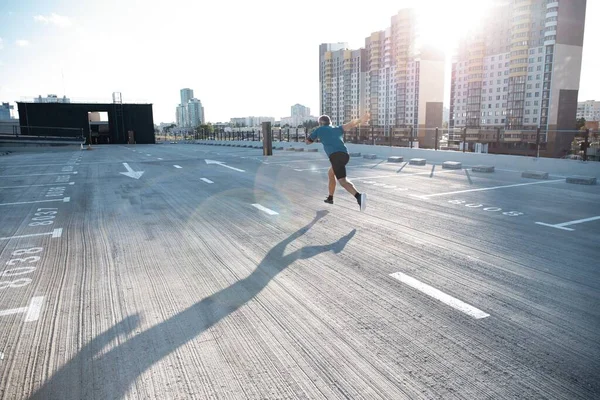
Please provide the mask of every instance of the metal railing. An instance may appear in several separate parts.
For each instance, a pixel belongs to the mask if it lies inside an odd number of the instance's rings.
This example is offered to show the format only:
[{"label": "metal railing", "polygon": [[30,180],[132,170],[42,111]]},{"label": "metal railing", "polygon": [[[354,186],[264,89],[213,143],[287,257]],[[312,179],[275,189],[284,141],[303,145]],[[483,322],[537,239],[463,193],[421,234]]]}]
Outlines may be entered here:
[{"label": "metal railing", "polygon": [[[512,131],[502,129],[430,128],[420,128],[412,126],[368,126],[354,129],[350,132],[344,132],[344,141],[347,143],[427,149],[514,155],[533,157],[572,158],[587,161],[600,161],[600,152],[599,131],[583,130],[534,130]],[[226,129],[216,129],[212,133],[202,132],[188,136],[186,139],[232,141],[262,141],[262,133],[260,129],[251,129],[235,128],[234,130]],[[310,131],[305,128],[285,128],[273,127],[272,132],[273,142],[303,142]]]},{"label": "metal railing", "polygon": [[16,139],[25,141],[30,140],[71,141],[81,142],[85,140],[84,130],[80,128],[58,127],[21,126],[16,124],[4,124],[0,130],[0,138]]}]

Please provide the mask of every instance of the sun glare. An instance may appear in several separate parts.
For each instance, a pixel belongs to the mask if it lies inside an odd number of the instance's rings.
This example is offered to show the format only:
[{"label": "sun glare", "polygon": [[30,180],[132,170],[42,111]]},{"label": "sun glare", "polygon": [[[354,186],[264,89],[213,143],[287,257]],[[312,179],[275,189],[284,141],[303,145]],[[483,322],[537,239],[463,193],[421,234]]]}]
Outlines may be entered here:
[{"label": "sun glare", "polygon": [[438,48],[450,55],[457,45],[459,39],[464,36],[481,22],[482,17],[489,12],[495,0],[459,0],[455,1],[441,0],[420,3],[416,7],[420,29],[420,34],[422,43]]}]

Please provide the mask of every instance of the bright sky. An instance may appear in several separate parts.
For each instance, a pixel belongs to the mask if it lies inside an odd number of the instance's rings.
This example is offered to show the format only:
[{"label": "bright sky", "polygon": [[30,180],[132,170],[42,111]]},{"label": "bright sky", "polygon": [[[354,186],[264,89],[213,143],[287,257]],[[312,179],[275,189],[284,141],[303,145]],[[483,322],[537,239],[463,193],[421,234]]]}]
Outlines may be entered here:
[{"label": "bright sky", "polygon": [[[277,0],[224,0],[214,1],[182,0],[0,0],[0,102],[13,101],[49,94],[66,95],[75,101],[111,101],[112,91],[121,91],[125,102],[153,102],[155,123],[174,121],[180,88],[189,87],[203,103],[208,122],[229,121],[230,117],[259,116],[285,117],[290,115],[290,107],[297,102],[310,107],[313,115],[318,115],[318,45],[329,42],[347,42],[352,49],[364,46],[364,39],[372,32],[387,28],[393,15],[401,8],[415,5],[428,15],[426,37],[437,42],[450,56],[456,38],[489,0],[368,0],[361,5],[347,0],[308,0],[292,2]],[[600,100],[600,80],[596,78],[600,67],[600,53],[592,38],[600,38],[600,0],[589,0],[588,4],[580,94],[580,100],[593,99]],[[446,98],[449,98],[449,75],[446,81]]]}]

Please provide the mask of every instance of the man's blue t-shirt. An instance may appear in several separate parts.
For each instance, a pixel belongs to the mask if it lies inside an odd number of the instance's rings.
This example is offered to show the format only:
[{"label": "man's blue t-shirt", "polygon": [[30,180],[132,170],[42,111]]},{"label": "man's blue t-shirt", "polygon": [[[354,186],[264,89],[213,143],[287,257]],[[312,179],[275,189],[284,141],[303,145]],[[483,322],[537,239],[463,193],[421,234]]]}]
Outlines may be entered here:
[{"label": "man's blue t-shirt", "polygon": [[344,143],[343,136],[344,132],[342,126],[332,126],[324,125],[326,126],[321,126],[314,130],[310,136],[310,138],[314,141],[318,138],[323,145],[325,151],[328,157],[332,154],[336,152],[340,152],[349,153]]}]

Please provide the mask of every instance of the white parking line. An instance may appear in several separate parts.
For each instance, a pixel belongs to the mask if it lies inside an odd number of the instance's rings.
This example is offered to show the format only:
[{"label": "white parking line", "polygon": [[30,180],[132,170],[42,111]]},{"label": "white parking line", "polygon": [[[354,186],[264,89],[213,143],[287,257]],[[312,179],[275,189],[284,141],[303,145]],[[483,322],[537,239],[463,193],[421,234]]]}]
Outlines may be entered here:
[{"label": "white parking line", "polygon": [[31,204],[49,202],[55,202],[59,201],[64,202],[70,202],[70,197],[66,197],[62,199],[42,200],[26,202],[5,203],[0,203],[0,206],[21,205],[24,204]]},{"label": "white parking line", "polygon": [[[349,177],[350,180],[367,180],[384,178],[393,177],[408,177],[420,175],[428,175],[432,172],[430,171],[426,171],[428,172],[406,173],[398,173],[391,175],[372,176],[360,177]],[[443,171],[438,171],[436,174],[457,172],[459,170],[441,170]]]},{"label": "white parking line", "polygon": [[52,238],[60,238],[62,235],[62,228],[59,228],[55,229],[51,232],[47,233],[33,234],[26,235],[22,235],[7,237],[1,237],[0,240],[7,240],[32,237],[45,236],[51,235]]},{"label": "white parking line", "polygon": [[[25,188],[34,187],[53,186],[58,186],[61,184],[55,183],[51,184],[46,184],[28,185],[14,186],[0,187],[0,189],[8,189]],[[74,182],[69,182],[68,185],[73,185],[76,183]]]},{"label": "white parking line", "polygon": [[[517,187],[524,186],[540,184],[544,184],[551,183],[560,182],[563,180],[548,180],[550,181],[533,182],[507,185],[492,187],[473,189],[458,191],[439,193],[429,195],[415,196],[422,198],[427,198],[447,195],[464,193],[473,192],[493,190],[505,188]],[[442,171],[438,172],[439,173]]]},{"label": "white parking line", "polygon": [[173,165],[175,168],[179,169],[183,168],[181,166],[177,165]]},{"label": "white parking line", "polygon": [[252,204],[254,207],[270,215],[277,215],[280,214],[276,212],[263,206],[259,204]]},{"label": "white parking line", "polygon": [[0,179],[3,178],[21,177],[38,176],[60,175],[77,174],[77,171],[73,172],[62,172],[54,173],[38,174],[18,175],[0,175]]},{"label": "white parking line", "polygon": [[163,160],[163,158],[158,158],[158,160]]},{"label": "white parking line", "polygon": [[554,228],[569,231],[574,231],[574,229],[570,228],[566,228],[566,226],[574,225],[597,220],[600,220],[600,216],[595,216],[597,217],[591,217],[589,218],[572,221],[567,222],[558,224],[549,224],[540,222],[536,222],[536,224],[540,225]]},{"label": "white parking line", "polygon": [[400,272],[389,274],[394,278],[428,295],[476,319],[481,319],[489,316],[490,315],[474,307],[436,289],[418,280]]},{"label": "white parking line", "polygon": [[209,184],[215,183],[214,182],[206,178],[201,178],[201,180]]},{"label": "white parking line", "polygon": [[40,315],[44,299],[43,295],[38,297],[33,297],[29,305],[27,313],[25,317],[24,322],[33,322],[38,320]]}]

